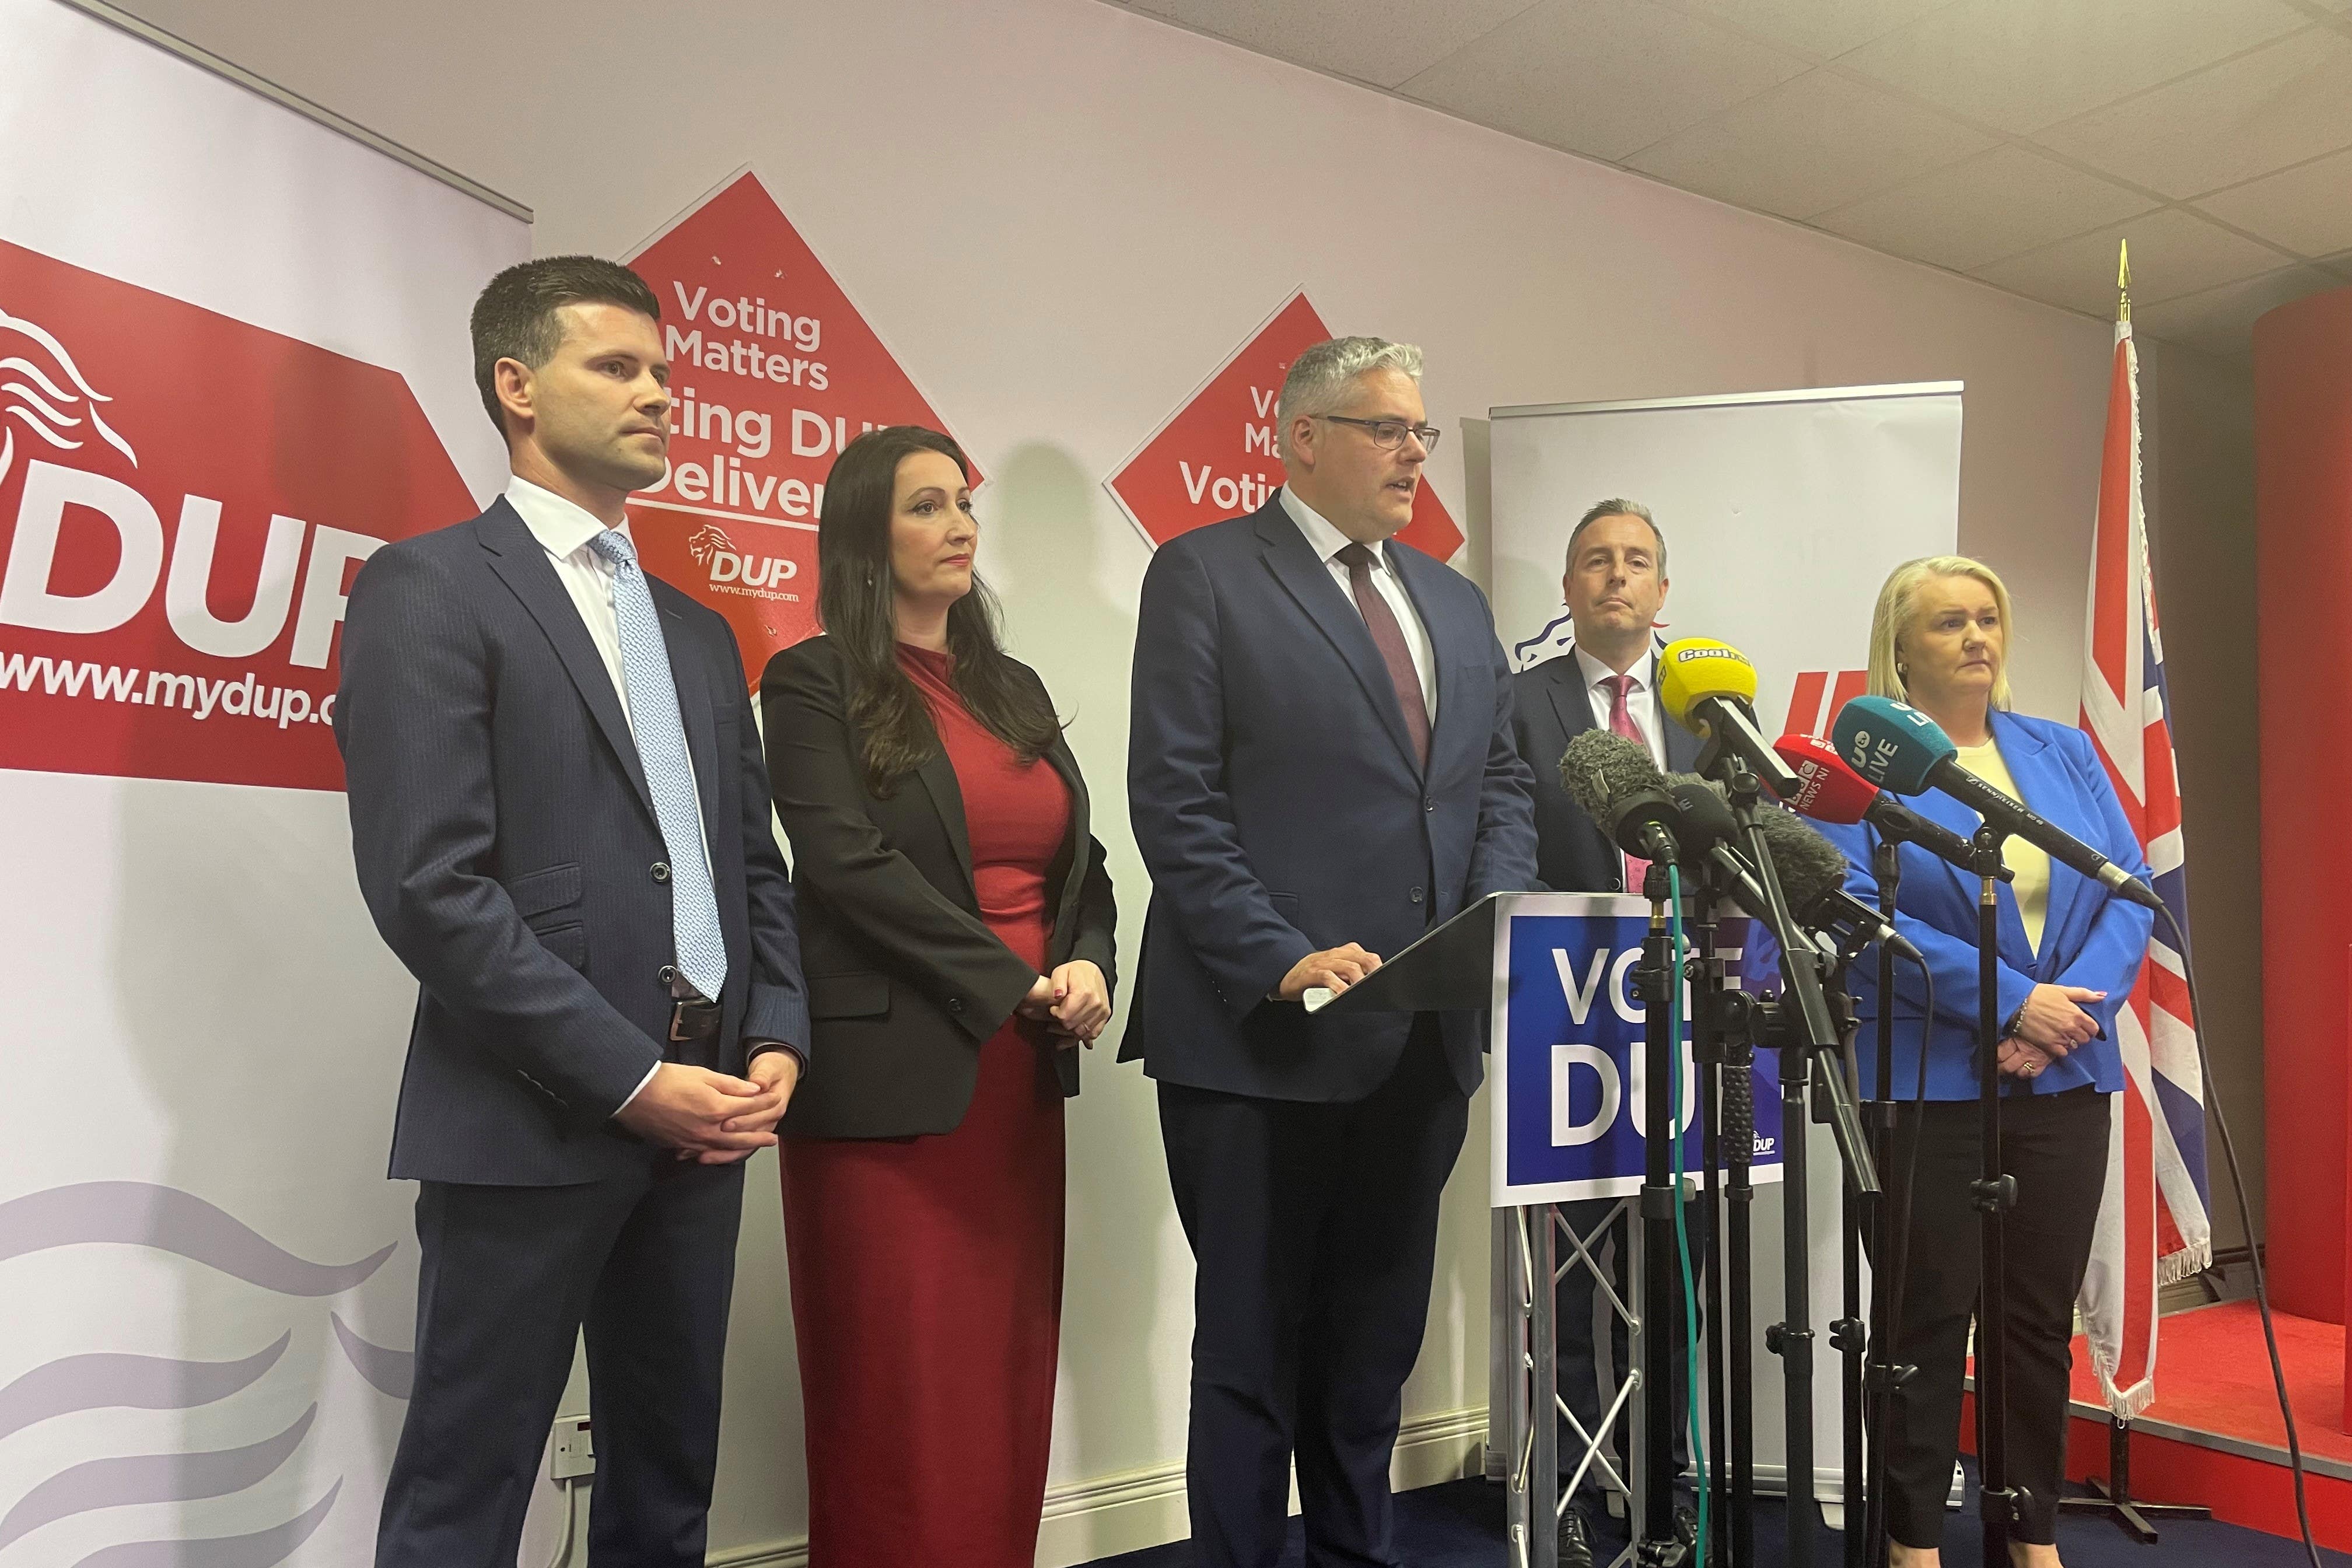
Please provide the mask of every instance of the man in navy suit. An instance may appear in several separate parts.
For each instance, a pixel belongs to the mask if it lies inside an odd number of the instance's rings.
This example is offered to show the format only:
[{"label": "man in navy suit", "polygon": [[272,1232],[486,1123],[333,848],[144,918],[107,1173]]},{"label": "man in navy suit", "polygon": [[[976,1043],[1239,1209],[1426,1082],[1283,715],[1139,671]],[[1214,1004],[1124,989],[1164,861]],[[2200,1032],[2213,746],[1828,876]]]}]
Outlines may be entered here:
[{"label": "man in navy suit", "polygon": [[1171,1184],[1197,1265],[1187,1479],[1195,1555],[1214,1568],[1272,1568],[1282,1550],[1294,1454],[1310,1568],[1394,1564],[1388,1468],[1428,1310],[1441,1191],[1465,1138],[1468,1099],[1484,1073],[1475,1013],[1308,1017],[1299,1002],[1308,986],[1341,989],[1484,894],[1528,887],[1535,871],[1528,770],[1511,743],[1511,681],[1485,598],[1466,579],[1391,537],[1407,525],[1436,430],[1425,425],[1416,348],[1353,337],[1309,347],[1289,367],[1277,413],[1286,483],[1263,509],[1181,535],[1159,549],[1143,583],[1134,667],[1129,790],[1133,828],[1154,884],[1123,1058],[1140,1057],[1158,1084]]},{"label": "man in navy suit", "polygon": [[[1572,650],[1516,676],[1514,742],[1533,772],[1539,879],[1552,891],[1640,892],[1641,862],[1631,861],[1561,787],[1558,764],[1571,737],[1595,728],[1609,730],[1642,746],[1663,771],[1687,772],[1695,767],[1702,742],[1665,713],[1657,698],[1655,625],[1669,589],[1664,537],[1648,509],[1632,500],[1610,498],[1591,507],[1570,533],[1562,588],[1575,638]],[[1573,1254],[1556,1288],[1559,1395],[1585,1434],[1595,1434],[1611,1401],[1601,1398],[1593,1336],[1596,1276]],[[1563,1217],[1610,1268],[1620,1299],[1627,1294],[1625,1226],[1613,1222],[1620,1200],[1598,1199],[1559,1205]],[[1571,1497],[1559,1528],[1560,1568],[1591,1568],[1591,1516]],[[1673,1331],[1676,1457],[1685,1459],[1689,1373],[1685,1340],[1678,1323]],[[1581,1467],[1587,1442],[1563,1419],[1559,1447],[1563,1482]],[[1611,1306],[1615,1368],[1622,1378],[1629,1362],[1624,1319]],[[1696,1258],[1703,1262],[1705,1234],[1696,1205],[1687,1209]],[[1678,1506],[1676,1523],[1696,1538],[1696,1510]],[[1626,1451],[1624,1416],[1612,1434],[1621,1464]],[[1594,1491],[1601,1489],[1596,1473],[1585,1471]]]},{"label": "man in navy suit", "polygon": [[415,1384],[378,1529],[378,1568],[512,1568],[539,1460],[584,1324],[598,1451],[589,1548],[595,1564],[698,1566],[704,1559],[744,1156],[766,1145],[807,1060],[808,1017],[789,881],[772,829],[768,785],[740,656],[725,621],[638,568],[624,503],[665,472],[669,401],[656,297],[632,271],[590,257],[529,261],[492,279],[472,316],[477,383],[509,446],[513,479],[479,518],[383,548],[361,571],[350,596],[334,726],[345,760],[359,883],[380,932],[421,984],[394,1137],[391,1176],[416,1180],[420,1268]]}]

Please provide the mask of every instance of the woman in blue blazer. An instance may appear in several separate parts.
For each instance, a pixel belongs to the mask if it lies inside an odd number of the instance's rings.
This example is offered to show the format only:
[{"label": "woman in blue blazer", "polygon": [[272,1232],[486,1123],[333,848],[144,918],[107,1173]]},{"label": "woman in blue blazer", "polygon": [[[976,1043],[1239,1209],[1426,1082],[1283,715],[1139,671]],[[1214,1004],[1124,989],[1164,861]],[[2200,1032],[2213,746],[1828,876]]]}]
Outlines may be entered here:
[{"label": "woman in blue blazer", "polygon": [[[2000,886],[1997,1005],[2003,1096],[2000,1165],[2019,1185],[2006,1236],[2009,1481],[2021,1494],[2011,1544],[2014,1563],[2055,1568],[2054,1524],[2063,1471],[2073,1309],[2086,1267],[2107,1167],[2112,1096],[2126,1086],[2115,1023],[2147,952],[2152,915],[2012,837],[2004,850],[2015,880]],[[1895,924],[1921,951],[1933,975],[1935,1013],[1923,1020],[1925,996],[1916,967],[1895,965],[1894,1099],[1919,1098],[1924,1047],[1925,1103],[1906,1108],[1900,1124],[1918,1151],[1907,1237],[1908,1277],[1895,1359],[1919,1368],[1895,1407],[1889,1453],[1889,1521],[1895,1568],[1937,1565],[1980,1266],[1969,1184],[1981,1174],[1976,1050],[1979,997],[1978,881],[1937,858],[1904,846]],[[1874,614],[1869,689],[1920,708],[1960,747],[1960,763],[2137,877],[2149,875],[2144,856],[2089,737],[2070,726],[2011,712],[2005,658],[2012,629],[2011,598],[1998,575],[1977,561],[1946,555],[1905,563],[1884,584]],[[1874,904],[1874,834],[1854,826],[1826,828],[1850,859],[1849,891]],[[1855,970],[1864,1079],[1874,1095],[1875,970]],[[1966,837],[1979,826],[1976,813],[1938,793],[1907,804]],[[1910,1151],[1906,1141],[1891,1174],[1900,1182]]]}]

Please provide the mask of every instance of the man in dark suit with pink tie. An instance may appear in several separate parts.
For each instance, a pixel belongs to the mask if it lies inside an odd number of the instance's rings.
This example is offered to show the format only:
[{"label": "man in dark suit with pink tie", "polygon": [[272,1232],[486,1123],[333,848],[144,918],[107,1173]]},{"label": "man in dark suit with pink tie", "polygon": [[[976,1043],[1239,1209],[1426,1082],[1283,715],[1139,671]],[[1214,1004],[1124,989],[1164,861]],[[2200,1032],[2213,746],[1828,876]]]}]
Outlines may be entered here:
[{"label": "man in dark suit with pink tie", "polygon": [[[1571,737],[1602,728],[1642,747],[1664,772],[1688,772],[1696,767],[1702,742],[1666,712],[1657,695],[1656,625],[1669,588],[1664,535],[1648,509],[1636,501],[1613,497],[1592,504],[1569,532],[1562,586],[1575,637],[1572,649],[1516,677],[1514,738],[1533,772],[1539,879],[1551,891],[1641,892],[1643,864],[1629,858],[1561,787],[1558,764]],[[1556,1287],[1559,1390],[1570,1418],[1561,1421],[1559,1454],[1563,1486],[1580,1470],[1586,1479],[1560,1516],[1559,1568],[1591,1568],[1595,1525],[1587,1502],[1602,1489],[1599,1468],[1583,1466],[1588,1436],[1597,1435],[1612,1399],[1602,1393],[1595,1352],[1596,1274],[1573,1257]],[[1614,1217],[1621,1200],[1603,1198],[1561,1204],[1560,1215],[1610,1271],[1619,1300],[1630,1299],[1624,1226]],[[1673,1331],[1676,1459],[1687,1461],[1688,1359],[1679,1326]],[[1612,1306],[1610,1312],[1613,1370],[1621,1379],[1629,1363],[1627,1325]],[[1699,1207],[1685,1206],[1703,1277],[1706,1255]],[[1628,1448],[1622,1412],[1606,1445],[1622,1468]],[[1687,1544],[1696,1535],[1696,1509],[1678,1501],[1676,1525]]]},{"label": "man in dark suit with pink tie", "polygon": [[1481,1020],[1475,1012],[1307,1016],[1299,999],[1309,986],[1341,990],[1486,893],[1529,887],[1536,872],[1528,770],[1511,742],[1511,678],[1484,596],[1465,578],[1392,538],[1407,523],[1436,430],[1425,425],[1418,349],[1367,337],[1313,345],[1290,366],[1278,405],[1286,486],[1259,510],[1183,534],[1160,548],[1143,583],[1134,667],[1129,790],[1132,826],[1154,884],[1123,1058],[1140,1058],[1157,1083],[1171,1186],[1197,1264],[1187,1479],[1195,1555],[1213,1568],[1271,1568],[1284,1546],[1289,1468],[1295,1456],[1310,1568],[1395,1564],[1388,1475],[1407,1376],[1425,1329],[1441,1192],[1465,1133],[1468,1099],[1483,1077]]}]

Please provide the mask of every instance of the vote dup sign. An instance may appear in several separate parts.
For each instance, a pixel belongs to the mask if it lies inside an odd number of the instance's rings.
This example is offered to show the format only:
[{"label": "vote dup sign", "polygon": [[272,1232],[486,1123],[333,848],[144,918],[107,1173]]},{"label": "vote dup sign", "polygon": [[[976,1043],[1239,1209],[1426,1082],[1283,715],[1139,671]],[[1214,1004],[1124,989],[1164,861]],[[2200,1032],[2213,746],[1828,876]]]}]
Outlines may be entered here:
[{"label": "vote dup sign", "polygon": [[[1639,898],[1601,894],[1530,894],[1506,900],[1496,921],[1491,1082],[1493,1205],[1508,1206],[1628,1195],[1640,1189],[1645,1168],[1648,1096],[1669,1086],[1650,1084],[1644,1065],[1645,1006],[1633,987],[1650,908]],[[1780,1147],[1777,1053],[1759,1050],[1751,1071],[1755,1092],[1754,1181],[1778,1181]],[[1700,1170],[1702,1152],[1698,1079],[1690,1056],[1686,988],[1680,1042],[1683,1094],[1673,1118],[1686,1172]],[[1758,990],[1757,977],[1743,974],[1750,922],[1733,918],[1717,928],[1737,988]]]}]

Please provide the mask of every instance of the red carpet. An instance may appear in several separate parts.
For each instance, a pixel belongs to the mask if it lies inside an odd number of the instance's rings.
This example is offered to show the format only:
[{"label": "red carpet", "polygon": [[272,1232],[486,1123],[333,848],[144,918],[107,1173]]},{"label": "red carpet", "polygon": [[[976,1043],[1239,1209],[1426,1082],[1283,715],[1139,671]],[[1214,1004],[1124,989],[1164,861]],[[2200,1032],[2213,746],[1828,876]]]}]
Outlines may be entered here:
[{"label": "red carpet", "polygon": [[[2297,1531],[2284,1437],[2256,1306],[2245,1300],[2167,1315],[2161,1324],[2154,1403],[2133,1423],[2131,1490],[2141,1501],[2203,1503],[2224,1521],[2292,1538]],[[2352,1436],[2344,1431],[2345,1328],[2274,1312],[2273,1321],[2306,1467],[2307,1497],[2316,1540],[2325,1546],[2352,1549]],[[2074,1418],[2069,1439],[2069,1478],[2108,1479],[2108,1423],[2084,1342],[2077,1338],[2074,1352]]]}]

